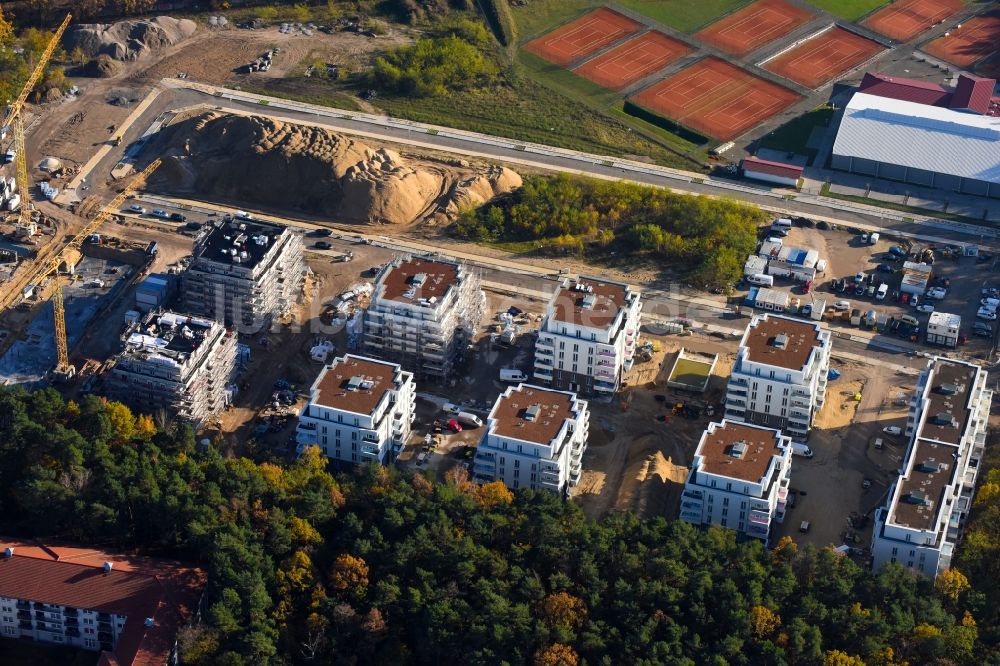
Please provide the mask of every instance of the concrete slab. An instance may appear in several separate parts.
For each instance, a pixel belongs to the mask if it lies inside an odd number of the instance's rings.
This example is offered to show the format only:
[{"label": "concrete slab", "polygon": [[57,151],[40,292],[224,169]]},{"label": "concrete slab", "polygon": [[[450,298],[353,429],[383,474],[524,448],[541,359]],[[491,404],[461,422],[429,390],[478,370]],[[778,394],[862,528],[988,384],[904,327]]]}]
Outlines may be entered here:
[{"label": "concrete slab", "polygon": [[873,200],[901,204],[905,203],[906,195],[903,193],[880,191],[873,188],[869,192],[868,197]]},{"label": "concrete slab", "polygon": [[845,184],[832,183],[830,189],[832,193],[836,194],[854,196],[866,196],[866,188]]},{"label": "concrete slab", "polygon": [[934,199],[929,199],[916,196],[910,196],[907,200],[907,205],[924,209],[943,212],[946,204],[943,201]]},{"label": "concrete slab", "polygon": [[968,204],[961,202],[954,202],[948,205],[947,212],[978,220],[983,218],[985,209],[982,205]]},{"label": "concrete slab", "polygon": [[808,156],[795,154],[790,154],[784,151],[762,148],[757,151],[756,156],[761,159],[776,161],[806,167],[808,162]]}]

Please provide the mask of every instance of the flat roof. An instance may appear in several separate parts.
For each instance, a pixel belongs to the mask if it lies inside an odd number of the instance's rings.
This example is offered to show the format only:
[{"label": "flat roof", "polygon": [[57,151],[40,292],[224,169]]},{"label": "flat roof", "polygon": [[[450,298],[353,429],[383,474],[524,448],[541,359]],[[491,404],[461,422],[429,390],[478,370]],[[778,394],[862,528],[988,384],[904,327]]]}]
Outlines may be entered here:
[{"label": "flat roof", "polygon": [[741,345],[747,349],[747,359],[752,362],[794,370],[802,370],[814,348],[822,348],[823,344],[820,338],[821,327],[817,324],[779,316],[764,315],[755,317],[747,327]]},{"label": "flat roof", "polygon": [[704,433],[695,455],[702,457],[699,471],[715,475],[756,483],[761,482],[775,455],[781,456],[785,453],[781,446],[782,439],[778,430],[723,420],[722,424],[711,423]]},{"label": "flat roof", "polygon": [[795,178],[801,177],[804,168],[795,164],[785,163],[748,156],[742,160],[744,171],[750,171],[779,176]]},{"label": "flat roof", "polygon": [[576,401],[575,394],[529,385],[521,384],[500,395],[494,405],[491,416],[495,421],[493,433],[500,436],[527,441],[543,445],[550,445],[559,432],[566,420],[575,418],[574,405]]},{"label": "flat roof", "polygon": [[582,276],[575,281],[565,281],[554,294],[554,308],[553,317],[555,321],[597,328],[606,328],[612,324],[620,312],[627,304],[628,288],[625,284],[588,278]]},{"label": "flat roof", "polygon": [[959,327],[961,324],[961,316],[957,314],[935,311],[930,314],[929,325],[945,326],[950,327]]},{"label": "flat roof", "polygon": [[380,297],[389,300],[415,303],[420,299],[443,299],[449,288],[459,283],[459,266],[453,263],[414,258],[406,260],[390,269],[381,277],[381,284],[384,288]]},{"label": "flat roof", "polygon": [[387,392],[395,388],[398,365],[369,358],[349,355],[335,359],[322,370],[313,386],[314,392],[311,404],[322,407],[367,415],[371,414]]},{"label": "flat roof", "polygon": [[857,92],[847,105],[834,143],[833,154],[902,166],[992,183],[1000,183],[1000,118],[941,107]]},{"label": "flat roof", "polygon": [[890,522],[907,527],[924,530],[935,528],[941,506],[944,489],[950,484],[956,468],[956,462],[952,455],[958,453],[958,447],[921,440],[917,440],[913,454],[913,458],[908,476],[901,479],[901,487],[890,517]]},{"label": "flat roof", "polygon": [[196,257],[221,263],[241,266],[252,269],[261,261],[268,251],[287,228],[283,225],[255,220],[243,220],[234,218],[217,225],[197,243]]},{"label": "flat roof", "polygon": [[211,320],[170,312],[164,312],[160,314],[152,314],[133,327],[126,340],[125,354],[148,353],[163,355],[182,364],[200,347],[213,327],[219,325]]},{"label": "flat roof", "polygon": [[[978,367],[962,363],[957,363],[938,358],[935,362],[929,379],[921,399],[927,401],[921,423],[918,427],[917,438],[933,440],[958,446],[965,429],[971,412],[968,404],[977,373]],[[945,423],[945,415],[953,420],[949,423]]]}]

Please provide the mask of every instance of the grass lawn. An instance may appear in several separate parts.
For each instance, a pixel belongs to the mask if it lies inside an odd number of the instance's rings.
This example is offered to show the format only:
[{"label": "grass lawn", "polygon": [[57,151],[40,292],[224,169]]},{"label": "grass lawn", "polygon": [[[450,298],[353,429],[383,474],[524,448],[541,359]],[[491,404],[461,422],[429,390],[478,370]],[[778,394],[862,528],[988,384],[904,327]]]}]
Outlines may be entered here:
[{"label": "grass lawn", "polygon": [[674,382],[688,386],[700,391],[703,389],[709,377],[713,363],[690,358],[685,356],[678,358],[668,378],[668,382]]},{"label": "grass lawn", "polygon": [[808,155],[810,163],[816,157],[816,150],[806,146],[810,136],[816,127],[828,127],[834,113],[832,108],[824,105],[802,115],[781,126],[761,139],[759,143],[759,147],[804,155]]},{"label": "grass lawn", "polygon": [[0,647],[1,661],[4,666],[93,666],[97,660],[98,653],[93,651],[80,650],[33,642],[28,640],[19,640],[4,639]]},{"label": "grass lawn", "polygon": [[523,44],[584,13],[603,4],[598,0],[532,0],[522,6],[511,5],[511,11],[518,30],[518,40]]},{"label": "grass lawn", "polygon": [[808,0],[809,4],[824,10],[849,21],[854,21],[887,4],[890,0]]},{"label": "grass lawn", "polygon": [[705,27],[719,18],[747,4],[752,0],[618,0],[622,6],[626,7],[685,33],[693,33]]},{"label": "grass lawn", "polygon": [[307,80],[303,78],[301,82],[291,79],[275,80],[266,86],[245,84],[242,87],[243,91],[253,93],[312,104],[359,112],[364,110],[358,103],[354,94],[348,91],[331,89],[319,82],[312,86],[302,84]]}]

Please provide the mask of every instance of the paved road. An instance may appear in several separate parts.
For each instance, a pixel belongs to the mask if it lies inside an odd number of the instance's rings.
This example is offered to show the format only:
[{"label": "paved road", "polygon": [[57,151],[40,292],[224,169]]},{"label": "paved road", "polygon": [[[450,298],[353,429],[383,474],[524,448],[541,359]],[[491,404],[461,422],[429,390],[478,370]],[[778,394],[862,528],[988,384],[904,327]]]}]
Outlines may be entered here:
[{"label": "paved road", "polygon": [[260,96],[173,79],[165,79],[162,91],[124,133],[123,147],[112,151],[92,165],[97,174],[109,173],[128,145],[137,139],[163,113],[200,105],[241,113],[265,114],[307,124],[320,124],[335,130],[377,140],[406,144],[465,156],[485,158],[550,170],[653,185],[689,193],[733,197],[756,204],[779,214],[800,215],[869,230],[890,231],[930,242],[972,242],[1000,248],[995,230],[926,218],[905,219],[898,212],[808,195],[800,195],[794,200],[783,199],[787,191],[777,190],[624,160],[517,142],[507,139],[382,117],[270,98],[262,106]]}]

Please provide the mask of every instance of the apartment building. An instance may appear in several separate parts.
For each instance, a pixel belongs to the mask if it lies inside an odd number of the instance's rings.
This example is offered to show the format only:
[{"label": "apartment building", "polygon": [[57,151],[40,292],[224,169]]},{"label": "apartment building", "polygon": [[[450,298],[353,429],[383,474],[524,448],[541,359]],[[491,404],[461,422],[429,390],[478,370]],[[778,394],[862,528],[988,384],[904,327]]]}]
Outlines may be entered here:
[{"label": "apartment building", "polygon": [[768,314],[754,316],[744,333],[727,387],[725,419],[776,428],[799,442],[807,438],[813,419],[824,403],[832,344],[830,332],[819,323]]},{"label": "apartment building", "polygon": [[101,653],[95,660],[100,666],[165,666],[176,663],[176,634],[196,617],[206,577],[200,570],[169,561],[119,556],[87,548],[32,541],[28,542],[0,537],[0,639],[27,639]]},{"label": "apartment building", "polygon": [[296,434],[299,453],[307,446],[318,446],[327,457],[342,463],[356,464],[371,461],[381,464],[389,463],[396,457],[409,438],[415,414],[415,386],[412,373],[404,371],[396,364],[355,355],[347,355],[336,359],[322,370],[311,387],[309,401],[300,414]]},{"label": "apartment building", "polygon": [[216,321],[169,312],[147,314],[142,320],[131,325],[122,336],[124,347],[105,378],[105,392],[111,397],[133,406],[142,412],[149,413],[162,409],[199,425],[226,407],[230,398],[228,386],[234,376],[237,358],[237,338]]},{"label": "apartment building", "polygon": [[385,265],[377,275],[371,301],[364,320],[364,348],[367,354],[400,364],[419,378],[442,380],[452,375],[456,364],[463,359],[468,342],[474,334],[485,312],[486,297],[481,288],[478,275],[461,264],[425,258],[403,258]]},{"label": "apartment building", "polygon": [[988,421],[993,392],[987,388],[987,372],[975,365],[938,357],[929,361],[919,378],[906,422],[907,450],[901,463],[899,476],[887,495],[886,504],[876,511],[872,545],[873,566],[876,571],[889,562],[898,563],[906,568],[932,578],[951,566],[953,556],[971,506],[985,445]]},{"label": "apartment building", "polygon": [[589,406],[573,393],[524,384],[508,389],[497,398],[486,422],[486,429],[477,449],[473,469],[474,478],[481,482],[501,480],[511,489],[527,488],[562,493],[578,483],[582,470],[582,455],[586,448],[589,431]]},{"label": "apartment building", "polygon": [[774,429],[724,420],[720,423],[710,423],[699,442],[681,498],[680,519],[699,525],[714,524],[736,530],[752,537],[768,541],[772,526],[783,521],[785,515],[791,465],[791,439]]},{"label": "apartment building", "polygon": [[625,284],[582,277],[575,279],[565,279],[551,298],[536,341],[533,374],[534,381],[556,389],[575,391],[587,395],[612,393],[618,390],[624,372],[632,366],[640,322],[641,303],[639,294]]},{"label": "apartment building", "polygon": [[191,263],[181,277],[181,289],[185,311],[217,320],[249,332],[259,332],[293,306],[303,287],[304,273],[303,245],[300,236],[286,226],[266,222],[235,219],[228,219],[212,227],[196,241]]}]

